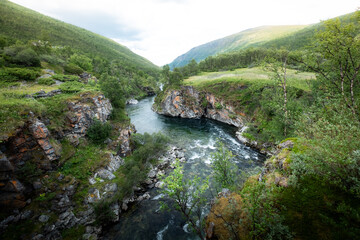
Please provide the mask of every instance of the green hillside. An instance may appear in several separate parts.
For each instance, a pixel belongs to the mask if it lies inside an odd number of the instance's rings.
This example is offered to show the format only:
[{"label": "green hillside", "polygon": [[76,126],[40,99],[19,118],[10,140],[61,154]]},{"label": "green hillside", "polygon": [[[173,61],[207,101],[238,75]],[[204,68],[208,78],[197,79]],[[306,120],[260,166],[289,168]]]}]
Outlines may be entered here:
[{"label": "green hillside", "polygon": [[[265,42],[265,43],[260,44],[261,47],[268,48],[279,48],[284,47],[290,50],[295,50],[308,46],[309,44],[313,39],[316,32],[323,29],[323,25],[322,22],[320,23],[314,24],[306,27],[287,36],[285,36]],[[339,16],[339,18],[343,23],[354,21],[354,19],[350,18],[353,16],[353,12],[345,15]]]},{"label": "green hillside", "polygon": [[5,0],[0,0],[0,35],[24,41],[39,39],[49,41],[52,45],[69,46],[91,55],[97,55],[108,60],[120,60],[125,66],[138,68],[148,73],[157,71],[157,66],[156,66],[146,59],[134,53],[124,46],[104,37],[86,30],[46,16],[26,8]]},{"label": "green hillside", "polygon": [[186,53],[182,55],[177,58],[171,63],[169,65],[171,68],[185,66],[191,59],[195,59],[198,62],[204,59],[209,56],[215,55],[221,53],[229,52],[246,48],[252,46],[256,46],[268,41],[272,40],[292,34],[306,27],[305,25],[288,25],[284,26],[263,26],[246,30],[239,33],[228,36],[199,46],[192,49]]}]

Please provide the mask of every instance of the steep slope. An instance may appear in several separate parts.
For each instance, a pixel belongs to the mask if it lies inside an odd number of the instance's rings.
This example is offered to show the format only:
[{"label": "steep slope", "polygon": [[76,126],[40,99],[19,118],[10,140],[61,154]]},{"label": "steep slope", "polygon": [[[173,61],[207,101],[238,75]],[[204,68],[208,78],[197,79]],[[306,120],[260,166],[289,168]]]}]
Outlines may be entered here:
[{"label": "steep slope", "polygon": [[149,73],[157,69],[155,65],[148,60],[132,52],[128,48],[102,36],[83,29],[43,15],[34,11],[5,0],[0,0],[0,34],[15,39],[20,39],[24,41],[37,39],[48,40],[54,45],[67,45],[86,53],[99,55],[104,58],[110,60],[114,60],[114,59],[122,61],[126,66],[139,68]]},{"label": "steep slope", "polygon": [[[265,42],[265,43],[261,44],[262,47],[269,48],[276,48],[285,47],[289,49],[290,50],[294,50],[299,49],[306,46],[310,43],[313,38],[315,33],[320,30],[323,29],[323,24],[321,21],[320,23],[314,24],[306,27],[287,36],[285,36]],[[351,22],[355,23],[355,19],[351,17],[355,14],[351,13],[337,17],[344,23]]]},{"label": "steep slope", "polygon": [[239,50],[247,47],[254,46],[258,45],[265,42],[292,34],[306,27],[307,26],[301,25],[290,25],[286,26],[263,26],[246,30],[211,42],[201,45],[192,49],[191,50],[175,59],[172,63],[169,64],[171,68],[185,66],[191,59],[195,59],[198,62],[208,57],[219,53],[230,52],[235,50]]}]

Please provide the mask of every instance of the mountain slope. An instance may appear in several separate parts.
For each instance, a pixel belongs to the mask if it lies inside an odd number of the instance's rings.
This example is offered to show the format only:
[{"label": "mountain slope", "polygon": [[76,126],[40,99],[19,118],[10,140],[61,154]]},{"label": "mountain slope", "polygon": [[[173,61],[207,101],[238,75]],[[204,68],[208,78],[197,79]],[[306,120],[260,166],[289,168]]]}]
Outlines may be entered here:
[{"label": "mountain slope", "polygon": [[185,66],[190,60],[194,59],[198,62],[210,56],[220,53],[228,52],[245,48],[250,46],[254,46],[268,41],[289,35],[302,29],[307,26],[301,25],[288,25],[286,26],[263,26],[246,30],[205,44],[199,46],[192,49],[186,53],[178,57],[171,63],[169,65],[171,68]]},{"label": "mountain slope", "polygon": [[99,55],[104,58],[110,60],[119,60],[129,67],[139,68],[147,72],[151,72],[156,71],[158,67],[146,59],[132,52],[128,48],[102,36],[81,28],[46,16],[6,0],[0,0],[0,34],[15,39],[20,39],[24,41],[39,39],[51,41],[51,44],[65,46],[67,45],[86,53]]}]

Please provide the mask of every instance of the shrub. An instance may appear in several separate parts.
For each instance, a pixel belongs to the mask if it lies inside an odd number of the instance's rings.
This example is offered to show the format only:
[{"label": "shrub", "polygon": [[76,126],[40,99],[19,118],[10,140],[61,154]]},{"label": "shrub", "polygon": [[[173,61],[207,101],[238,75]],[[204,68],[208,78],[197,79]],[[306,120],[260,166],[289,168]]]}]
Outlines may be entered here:
[{"label": "shrub", "polygon": [[64,60],[61,59],[55,56],[51,55],[44,54],[40,56],[40,58],[41,60],[53,65],[62,65],[64,64]]},{"label": "shrub", "polygon": [[77,66],[87,71],[92,71],[92,67],[93,68],[91,59],[83,55],[74,54],[70,57],[69,61],[73,66]]},{"label": "shrub", "polygon": [[79,77],[74,75],[66,75],[60,74],[56,74],[52,76],[52,78],[57,80],[65,82],[70,81],[78,81],[79,79]]},{"label": "shrub", "polygon": [[55,83],[55,81],[51,78],[41,78],[37,80],[38,84],[43,85],[51,85]]},{"label": "shrub", "polygon": [[79,82],[66,82],[62,84],[59,87],[59,89],[66,93],[73,93],[81,91],[84,87],[84,84],[83,84]]},{"label": "shrub", "polygon": [[94,205],[94,208],[96,219],[97,224],[102,225],[106,225],[112,222],[115,218],[115,214],[112,210],[111,207],[111,203],[108,201],[104,200],[99,202]]},{"label": "shrub", "polygon": [[222,109],[222,105],[218,102],[215,103],[215,107],[217,110],[221,110]]},{"label": "shrub", "polygon": [[65,66],[64,69],[66,73],[73,74],[80,74],[84,72],[84,70],[78,66],[74,64],[69,64]]},{"label": "shrub", "polygon": [[33,49],[29,48],[27,48],[17,53],[15,57],[13,59],[15,63],[26,66],[31,67],[41,67],[40,60],[37,54]]},{"label": "shrub", "polygon": [[20,80],[32,81],[36,80],[36,78],[40,76],[40,72],[37,70],[28,69],[22,68],[3,68],[5,69],[0,69],[0,79],[3,81],[22,81]]},{"label": "shrub", "polygon": [[110,135],[112,128],[112,126],[108,123],[103,123],[97,120],[96,119],[92,125],[91,125],[87,131],[87,135],[90,140],[96,144],[100,144],[104,142]]}]

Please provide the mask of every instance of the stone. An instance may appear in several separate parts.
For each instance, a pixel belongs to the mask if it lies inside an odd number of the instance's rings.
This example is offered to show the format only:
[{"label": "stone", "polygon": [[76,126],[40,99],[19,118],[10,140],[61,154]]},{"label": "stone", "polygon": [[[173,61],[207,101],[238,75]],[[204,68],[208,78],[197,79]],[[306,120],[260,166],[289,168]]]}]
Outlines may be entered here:
[{"label": "stone", "polygon": [[110,172],[114,172],[118,170],[124,163],[124,161],[121,157],[116,155],[110,154],[110,161],[108,165],[107,164],[106,169],[110,171]]},{"label": "stone", "polygon": [[287,149],[292,149],[294,145],[294,142],[290,140],[288,140],[284,142],[279,144],[278,147],[280,149],[289,148]]},{"label": "stone", "polygon": [[107,180],[111,180],[115,178],[116,177],[113,173],[108,170],[104,169],[100,169],[97,173],[97,176],[103,179]]},{"label": "stone", "polygon": [[104,190],[107,192],[116,192],[117,190],[117,184],[115,183],[109,183],[105,185]]},{"label": "stone", "polygon": [[134,105],[138,104],[138,100],[134,99],[129,99],[131,100],[127,100],[126,103],[126,104],[130,105]]},{"label": "stone", "polygon": [[91,178],[93,177],[89,178],[89,182],[92,186],[93,185],[97,182],[94,178]]},{"label": "stone", "polygon": [[101,199],[99,190],[95,188],[96,189],[91,189],[89,190],[89,194],[87,198],[87,202],[90,203],[94,203],[100,200]]},{"label": "stone", "polygon": [[165,183],[161,181],[160,181],[156,183],[155,186],[156,188],[160,188],[160,189],[164,187]]},{"label": "stone", "polygon": [[153,169],[149,171],[148,176],[150,178],[155,178],[156,176],[156,171]]},{"label": "stone", "polygon": [[35,236],[31,239],[34,240],[41,240],[45,239],[44,235],[40,234],[39,234]]},{"label": "stone", "polygon": [[47,215],[42,215],[39,217],[39,221],[43,223],[47,222],[48,221],[50,217]]},{"label": "stone", "polygon": [[30,210],[25,210],[25,211],[21,213],[21,218],[20,216],[21,220],[25,220],[30,218],[32,216],[33,212]]},{"label": "stone", "polygon": [[41,189],[42,185],[40,181],[37,181],[33,182],[33,187],[36,191],[37,190]]},{"label": "stone", "polygon": [[128,207],[128,205],[124,202],[123,201],[121,208],[122,210],[127,211]]}]

